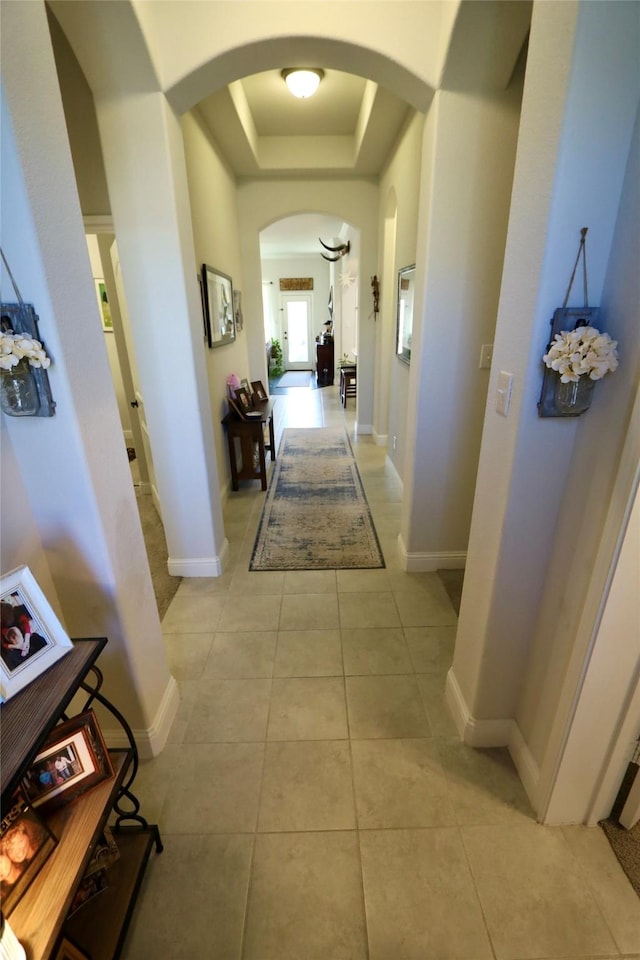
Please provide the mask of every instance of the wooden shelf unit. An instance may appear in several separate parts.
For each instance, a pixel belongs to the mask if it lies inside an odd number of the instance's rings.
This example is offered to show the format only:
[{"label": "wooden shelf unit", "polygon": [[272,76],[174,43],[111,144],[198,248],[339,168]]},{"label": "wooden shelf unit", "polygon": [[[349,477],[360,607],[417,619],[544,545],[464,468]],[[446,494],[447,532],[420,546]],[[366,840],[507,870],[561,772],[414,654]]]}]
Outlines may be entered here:
[{"label": "wooden shelf unit", "polygon": [[[146,824],[135,808],[131,817],[121,814],[117,801],[126,786],[128,800],[137,802],[130,791],[133,764],[137,765],[137,752],[129,729],[132,748],[109,751],[115,775],[49,816],[46,821],[59,842],[8,918],[12,929],[25,949],[29,960],[51,960],[60,937],[72,930],[71,939],[94,960],[115,960],[119,955],[152,846],[162,849],[158,826]],[[76,692],[81,689],[88,693],[88,703],[95,699],[110,708],[100,690],[101,675],[95,664],[106,639],[77,641],[69,654],[0,708],[0,721],[2,725],[2,757],[3,809],[47,736]],[[117,816],[114,834],[121,858],[108,868],[109,887],[85,905],[68,921],[67,914],[75,892],[108,819],[115,812]],[[86,676],[92,670],[99,676],[96,689],[87,686]],[[22,760],[17,732],[22,728],[23,739]],[[122,826],[121,819],[133,819],[135,826]]]}]

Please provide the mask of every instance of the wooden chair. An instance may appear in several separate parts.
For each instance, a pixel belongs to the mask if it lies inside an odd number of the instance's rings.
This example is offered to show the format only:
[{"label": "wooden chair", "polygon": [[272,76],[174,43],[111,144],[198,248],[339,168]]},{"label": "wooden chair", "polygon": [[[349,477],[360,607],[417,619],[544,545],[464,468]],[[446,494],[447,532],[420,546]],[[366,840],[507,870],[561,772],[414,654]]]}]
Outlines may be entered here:
[{"label": "wooden chair", "polygon": [[357,379],[357,366],[354,364],[341,367],[340,372],[340,396],[343,407],[346,407],[347,397],[356,397]]}]

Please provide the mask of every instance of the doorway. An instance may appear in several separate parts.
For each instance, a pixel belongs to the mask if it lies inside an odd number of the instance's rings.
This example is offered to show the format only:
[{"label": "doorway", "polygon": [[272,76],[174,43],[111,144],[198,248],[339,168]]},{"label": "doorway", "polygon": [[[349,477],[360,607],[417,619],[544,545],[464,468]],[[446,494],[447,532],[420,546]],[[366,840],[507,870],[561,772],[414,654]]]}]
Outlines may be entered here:
[{"label": "doorway", "polygon": [[283,319],[283,356],[285,370],[308,370],[313,368],[312,353],[312,320],[313,306],[311,294],[299,293],[281,294],[281,307]]}]

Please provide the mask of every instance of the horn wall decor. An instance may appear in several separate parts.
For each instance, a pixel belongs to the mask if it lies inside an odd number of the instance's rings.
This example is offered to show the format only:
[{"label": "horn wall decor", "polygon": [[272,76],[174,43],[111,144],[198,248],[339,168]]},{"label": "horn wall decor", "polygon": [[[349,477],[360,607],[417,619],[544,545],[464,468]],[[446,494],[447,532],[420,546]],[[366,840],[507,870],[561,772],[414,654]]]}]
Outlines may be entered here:
[{"label": "horn wall decor", "polygon": [[326,244],[319,237],[319,241],[325,249],[333,253],[337,253],[336,257],[330,257],[326,255],[321,251],[321,255],[326,261],[335,262],[350,252],[350,240],[335,247],[332,247]]}]

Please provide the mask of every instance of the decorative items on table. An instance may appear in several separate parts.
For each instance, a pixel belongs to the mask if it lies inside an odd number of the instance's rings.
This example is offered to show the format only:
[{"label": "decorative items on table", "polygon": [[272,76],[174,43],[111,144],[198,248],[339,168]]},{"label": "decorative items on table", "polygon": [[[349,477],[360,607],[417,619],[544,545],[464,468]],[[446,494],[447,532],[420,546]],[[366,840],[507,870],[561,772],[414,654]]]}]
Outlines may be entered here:
[{"label": "decorative items on table", "polygon": [[[588,307],[588,294],[586,256],[586,235],[589,228],[582,228],[579,249],[563,305],[555,311],[551,324],[551,340],[542,359],[545,366],[541,397],[538,406],[539,417],[577,417],[589,409],[595,382],[616,369],[618,365],[617,342],[597,328],[598,309]],[[567,304],[578,264],[583,257],[584,294],[585,306],[580,308],[568,308]]]}]

